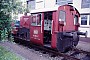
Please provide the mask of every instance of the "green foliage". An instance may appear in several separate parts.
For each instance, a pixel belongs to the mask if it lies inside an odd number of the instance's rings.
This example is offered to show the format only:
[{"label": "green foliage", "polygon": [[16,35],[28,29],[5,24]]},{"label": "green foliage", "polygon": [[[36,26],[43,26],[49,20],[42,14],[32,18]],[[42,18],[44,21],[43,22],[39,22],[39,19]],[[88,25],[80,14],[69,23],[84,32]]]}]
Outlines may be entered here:
[{"label": "green foliage", "polygon": [[21,58],[10,52],[6,50],[2,47],[0,45],[0,60],[23,60]]},{"label": "green foliage", "polygon": [[12,0],[0,0],[0,40],[6,40],[6,37],[7,39],[10,34],[11,36],[11,16],[12,8],[11,10],[12,6]]},{"label": "green foliage", "polygon": [[5,29],[1,31],[1,38],[2,40],[6,40],[7,36],[8,38],[7,29]]},{"label": "green foliage", "polygon": [[10,38],[8,39],[11,40],[13,39],[11,33],[11,26],[12,18],[11,20],[12,14],[24,13],[23,12],[27,9],[24,8],[21,1],[17,0],[0,0],[0,40],[6,40],[6,38]]}]

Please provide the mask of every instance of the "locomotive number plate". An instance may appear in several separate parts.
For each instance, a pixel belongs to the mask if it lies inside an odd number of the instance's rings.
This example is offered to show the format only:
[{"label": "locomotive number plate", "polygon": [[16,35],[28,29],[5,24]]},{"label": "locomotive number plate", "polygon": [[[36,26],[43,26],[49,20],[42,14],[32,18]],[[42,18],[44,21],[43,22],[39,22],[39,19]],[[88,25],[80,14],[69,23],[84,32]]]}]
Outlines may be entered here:
[{"label": "locomotive number plate", "polygon": [[34,34],[38,34],[38,30],[34,30]]}]

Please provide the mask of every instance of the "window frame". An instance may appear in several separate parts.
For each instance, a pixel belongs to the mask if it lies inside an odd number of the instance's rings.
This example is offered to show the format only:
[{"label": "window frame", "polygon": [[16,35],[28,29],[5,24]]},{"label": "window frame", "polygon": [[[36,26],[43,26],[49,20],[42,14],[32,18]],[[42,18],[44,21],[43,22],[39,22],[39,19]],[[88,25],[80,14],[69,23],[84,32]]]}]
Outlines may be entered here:
[{"label": "window frame", "polygon": [[[56,0],[56,4],[58,5],[63,5],[71,3],[73,3],[73,1],[71,0]],[[62,3],[63,3],[64,4],[62,4]]]},{"label": "window frame", "polygon": [[35,9],[36,3],[35,5],[35,0],[30,0],[30,2],[29,0],[27,4],[29,5],[27,5],[28,9],[32,10]]},{"label": "window frame", "polygon": [[[82,25],[87,26],[88,24],[88,15],[81,15],[81,25],[84,26]],[[86,20],[86,24],[82,24],[82,21],[84,21],[85,23],[85,19],[82,20],[82,17],[83,17],[86,16]]]},{"label": "window frame", "polygon": [[37,16],[33,16],[33,14],[32,13],[31,18],[31,25],[34,26],[36,25],[36,21],[34,24],[33,19],[37,20],[35,19],[37,18],[33,18]]},{"label": "window frame", "polygon": [[[34,14],[31,14],[31,22],[31,26],[41,26],[42,16],[42,14],[41,13],[37,14],[38,13]],[[40,24],[38,24],[38,18],[37,18],[39,14],[41,15],[39,19],[40,19],[40,23],[39,21]],[[36,20],[35,23],[33,21],[32,23],[33,19],[32,19],[35,15],[36,18],[34,19]],[[33,15],[34,15],[34,16],[33,17]]]},{"label": "window frame", "polygon": [[77,24],[79,19],[78,20],[78,15],[74,15],[74,25],[76,25]]},{"label": "window frame", "polygon": [[90,8],[90,0],[89,2],[85,0],[82,0],[81,3],[81,8]]},{"label": "window frame", "polygon": [[[59,11],[59,22],[60,21],[64,21],[65,24],[66,22],[66,12],[62,10]],[[61,11],[65,13],[64,15],[64,17],[65,15],[64,20],[60,19],[60,15],[63,15],[61,14],[60,13]]]}]

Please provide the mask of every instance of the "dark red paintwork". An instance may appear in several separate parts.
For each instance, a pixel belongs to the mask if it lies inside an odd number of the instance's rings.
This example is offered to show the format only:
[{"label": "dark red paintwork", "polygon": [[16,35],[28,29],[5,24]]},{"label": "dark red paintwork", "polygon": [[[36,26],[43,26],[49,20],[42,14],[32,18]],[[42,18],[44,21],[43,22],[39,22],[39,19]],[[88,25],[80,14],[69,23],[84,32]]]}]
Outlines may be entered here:
[{"label": "dark red paintwork", "polygon": [[[77,25],[79,24],[75,25],[74,24],[74,15],[77,15],[79,17],[79,15],[78,11],[77,11],[73,9],[73,11],[70,11],[70,7],[72,6],[67,5],[63,6],[60,6],[58,9],[58,11],[54,12],[53,16],[54,14],[53,18],[54,22],[54,27],[52,28],[54,28],[52,36],[52,41],[51,46],[54,48],[56,48],[57,40],[57,34],[55,33],[59,32],[57,31],[62,32],[75,31],[77,31],[79,26]],[[59,15],[60,14],[58,14],[60,10],[62,10],[66,12],[66,23],[65,25],[62,21],[60,22],[58,21]],[[73,16],[72,14],[73,12]],[[79,19],[79,18],[78,18],[78,19]]]},{"label": "dark red paintwork", "polygon": [[29,29],[30,27],[30,16],[25,15],[25,16],[20,17],[20,27],[25,27]]},{"label": "dark red paintwork", "polygon": [[[77,13],[76,9],[74,12],[74,10],[71,6],[67,5],[64,6],[60,6],[58,9],[58,11],[63,10],[66,11],[66,23],[63,27],[63,31],[73,31],[78,30],[78,26],[76,25],[74,25],[74,15],[77,15],[79,17],[79,13]],[[58,13],[59,13],[60,12],[58,12]],[[78,19],[79,19],[80,18],[78,18]]]},{"label": "dark red paintwork", "polygon": [[[30,41],[38,44],[43,45],[43,35],[44,31],[43,33],[44,26],[43,28],[44,24],[44,14],[42,13],[42,27],[41,26],[41,25],[39,26],[32,26],[31,24],[30,29]],[[38,31],[38,34],[35,34],[34,31]],[[41,33],[41,28],[42,28],[42,31]]]}]

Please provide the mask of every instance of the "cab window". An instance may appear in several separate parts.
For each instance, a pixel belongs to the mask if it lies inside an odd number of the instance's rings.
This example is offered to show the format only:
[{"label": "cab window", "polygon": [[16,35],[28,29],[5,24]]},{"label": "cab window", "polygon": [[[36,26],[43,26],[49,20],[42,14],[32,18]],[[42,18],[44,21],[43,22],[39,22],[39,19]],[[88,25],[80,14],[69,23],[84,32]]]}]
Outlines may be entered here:
[{"label": "cab window", "polygon": [[32,14],[32,18],[31,21],[32,19],[31,24],[33,26],[40,26],[41,24],[41,14]]},{"label": "cab window", "polygon": [[77,24],[78,22],[78,16],[76,14],[74,17],[74,24]]},{"label": "cab window", "polygon": [[59,14],[59,21],[64,21],[65,23],[66,19],[66,12],[64,11],[60,11]]},{"label": "cab window", "polygon": [[41,14],[38,14],[37,17],[37,25],[41,25]]},{"label": "cab window", "polygon": [[33,15],[31,16],[32,20],[31,18],[32,22],[31,25],[36,25],[36,15]]}]

